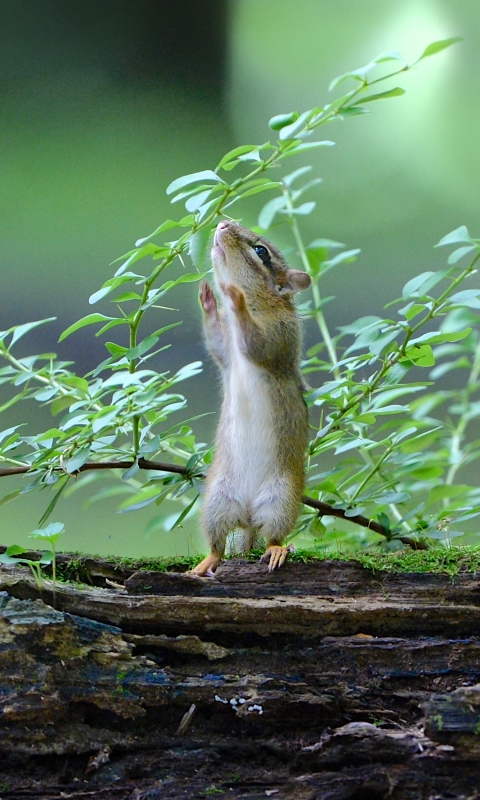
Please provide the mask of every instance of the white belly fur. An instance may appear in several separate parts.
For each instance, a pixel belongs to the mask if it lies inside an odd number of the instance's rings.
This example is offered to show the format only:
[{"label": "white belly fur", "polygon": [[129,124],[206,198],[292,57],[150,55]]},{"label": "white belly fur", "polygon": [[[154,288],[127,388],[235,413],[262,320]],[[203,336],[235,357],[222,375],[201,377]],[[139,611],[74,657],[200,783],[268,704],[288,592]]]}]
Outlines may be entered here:
[{"label": "white belly fur", "polygon": [[264,481],[272,478],[277,470],[277,451],[273,421],[273,411],[267,385],[261,368],[249,361],[235,342],[227,378],[228,384],[226,388],[229,401],[226,421],[230,442],[231,466],[240,498],[248,507],[258,494]]}]

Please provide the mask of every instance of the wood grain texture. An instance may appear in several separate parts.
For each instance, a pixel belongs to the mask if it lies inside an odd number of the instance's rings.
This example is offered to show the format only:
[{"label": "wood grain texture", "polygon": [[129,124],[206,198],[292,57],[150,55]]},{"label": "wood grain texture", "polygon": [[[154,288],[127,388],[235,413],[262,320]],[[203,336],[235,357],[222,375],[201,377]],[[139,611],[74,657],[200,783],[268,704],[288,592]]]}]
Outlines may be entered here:
[{"label": "wood grain texture", "polygon": [[140,586],[152,580],[152,574],[125,577],[130,590],[57,585],[57,609],[50,607],[52,586],[45,580],[41,600],[30,574],[23,569],[1,570],[0,579],[0,783],[13,787],[11,796],[62,797],[171,798],[219,796],[255,800],[261,797],[314,798],[474,798],[478,796],[478,762],[480,758],[480,645],[476,576],[404,575],[368,572],[356,563],[289,564],[273,578],[259,565],[240,560],[226,563],[215,582],[178,575],[156,576],[155,589],[166,594],[137,594]]}]

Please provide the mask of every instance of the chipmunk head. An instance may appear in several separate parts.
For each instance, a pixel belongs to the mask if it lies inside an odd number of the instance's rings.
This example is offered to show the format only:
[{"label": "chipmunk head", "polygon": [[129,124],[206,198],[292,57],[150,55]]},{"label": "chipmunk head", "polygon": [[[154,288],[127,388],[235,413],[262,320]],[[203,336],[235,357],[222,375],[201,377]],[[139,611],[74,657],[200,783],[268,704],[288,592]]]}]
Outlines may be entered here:
[{"label": "chipmunk head", "polygon": [[311,280],[307,273],[289,268],[279,250],[264,238],[234,222],[225,220],[219,223],[215,232],[212,253],[212,260],[217,277],[220,281],[233,282],[245,291],[272,294],[287,297],[310,286]]}]

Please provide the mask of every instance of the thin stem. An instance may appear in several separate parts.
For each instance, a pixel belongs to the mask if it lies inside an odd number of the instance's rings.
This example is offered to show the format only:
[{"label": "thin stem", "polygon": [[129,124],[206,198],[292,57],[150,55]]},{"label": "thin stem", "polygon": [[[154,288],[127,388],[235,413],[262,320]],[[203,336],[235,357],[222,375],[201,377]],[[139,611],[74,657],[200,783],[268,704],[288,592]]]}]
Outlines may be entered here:
[{"label": "thin stem", "polygon": [[282,191],[286,201],[286,206],[289,213],[288,217],[303,266],[305,270],[312,278],[312,286],[311,286],[314,302],[314,311],[316,320],[329,355],[335,377],[338,381],[340,377],[340,371],[336,365],[338,360],[336,351],[335,344],[330,334],[321,305],[322,301],[318,282],[320,276],[316,277],[312,275],[311,269],[303,240],[300,231],[290,193],[287,187],[283,184]]},{"label": "thin stem", "polygon": [[[381,524],[360,515],[347,518],[343,509],[338,509],[326,503],[304,495],[302,499],[303,504],[313,508],[323,515],[334,516],[370,529],[388,538],[389,532]],[[205,473],[188,471],[185,466],[168,463],[151,461],[140,457],[138,464],[140,469],[152,470],[181,475],[187,478],[194,477],[200,479],[205,479]],[[135,462],[129,461],[94,462],[88,462],[78,469],[78,473],[87,471],[96,470],[129,469]],[[5,477],[10,475],[27,474],[31,469],[28,465],[22,468],[0,469],[0,477]]]},{"label": "thin stem", "polygon": [[360,483],[357,488],[354,492],[351,498],[351,501],[353,504],[361,492],[374,475],[377,474],[385,460],[392,451],[393,445],[388,446],[384,453],[377,461],[373,463],[372,467],[364,478]]},{"label": "thin stem", "polygon": [[[467,383],[461,394],[462,405],[464,410],[459,420],[452,433],[451,440],[449,458],[451,464],[445,480],[445,485],[453,485],[457,472],[461,467],[463,462],[461,456],[461,445],[470,420],[468,413],[470,405],[470,395],[478,388],[477,383],[480,370],[480,349],[477,344],[473,360]],[[444,498],[443,505],[447,507],[448,503],[447,498]]]},{"label": "thin stem", "polygon": [[[31,379],[34,379],[45,385],[53,386],[56,390],[64,396],[74,396],[83,401],[86,397],[75,390],[72,386],[65,387],[51,376],[46,377],[36,372],[31,374]],[[8,349],[4,347],[0,347],[0,354],[16,368],[20,372],[31,372],[28,368],[12,355]],[[92,408],[98,411],[103,407],[98,403],[93,403]],[[17,397],[21,400],[21,393]],[[23,396],[28,397],[27,392]]]},{"label": "thin stem", "polygon": [[475,257],[469,266],[458,275],[441,295],[432,303],[432,307],[422,319],[417,324],[412,327],[408,326],[406,329],[406,334],[400,348],[387,359],[383,363],[382,367],[372,376],[370,380],[361,391],[356,395],[341,409],[332,418],[330,422],[322,431],[322,437],[334,429],[348,412],[359,405],[369,395],[373,393],[380,383],[383,378],[401,359],[405,357],[408,345],[411,339],[418,330],[431,320],[452,291],[471,273],[480,256],[480,251]]}]

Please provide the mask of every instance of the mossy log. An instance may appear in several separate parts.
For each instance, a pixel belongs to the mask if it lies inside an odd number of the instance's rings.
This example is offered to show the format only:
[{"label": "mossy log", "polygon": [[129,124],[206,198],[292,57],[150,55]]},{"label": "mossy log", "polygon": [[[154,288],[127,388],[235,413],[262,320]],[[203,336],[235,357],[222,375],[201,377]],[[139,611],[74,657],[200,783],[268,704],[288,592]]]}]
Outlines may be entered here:
[{"label": "mossy log", "polygon": [[290,563],[276,573],[268,573],[265,566],[238,559],[223,563],[215,580],[199,579],[176,573],[136,572],[129,568],[90,559],[93,587],[57,583],[53,608],[53,583],[45,579],[41,591],[25,568],[0,570],[0,737],[0,796],[154,798],[208,797],[241,798],[388,798],[472,798],[480,796],[480,591],[476,575],[463,571],[456,576],[373,572],[351,562]]}]

